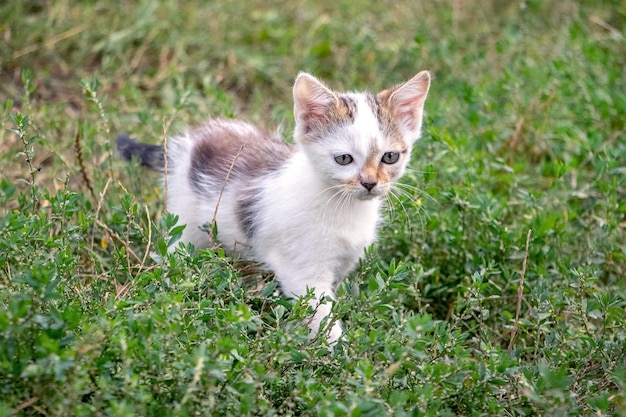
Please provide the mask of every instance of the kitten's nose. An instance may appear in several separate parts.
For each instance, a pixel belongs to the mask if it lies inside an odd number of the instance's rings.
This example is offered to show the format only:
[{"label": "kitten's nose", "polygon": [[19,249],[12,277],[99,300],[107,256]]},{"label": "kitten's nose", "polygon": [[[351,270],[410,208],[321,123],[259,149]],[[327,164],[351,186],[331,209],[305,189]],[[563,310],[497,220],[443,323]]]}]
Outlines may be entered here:
[{"label": "kitten's nose", "polygon": [[370,191],[378,184],[375,182],[371,182],[361,181],[361,185],[367,189],[369,191]]}]

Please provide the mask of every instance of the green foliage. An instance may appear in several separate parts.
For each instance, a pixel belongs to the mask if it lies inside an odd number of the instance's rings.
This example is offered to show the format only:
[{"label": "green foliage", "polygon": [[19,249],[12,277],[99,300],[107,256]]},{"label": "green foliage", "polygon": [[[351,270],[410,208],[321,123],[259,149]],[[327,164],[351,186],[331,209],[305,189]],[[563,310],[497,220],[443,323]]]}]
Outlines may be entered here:
[{"label": "green foliage", "polygon": [[[298,415],[381,416],[626,415],[626,82],[626,7],[619,1],[434,2],[370,3],[320,1],[303,6],[260,0],[245,3],[147,0],[137,3],[7,1],[0,6],[0,240],[0,415]],[[423,137],[416,145],[411,168],[389,202],[378,244],[367,253],[358,270],[341,285],[335,311],[345,324],[345,338],[332,350],[321,337],[309,341],[302,321],[311,316],[307,301],[282,298],[272,277],[251,273],[218,250],[199,250],[178,244],[182,230],[174,216],[166,214],[157,176],[119,162],[112,145],[117,132],[128,132],[152,143],[210,116],[241,117],[273,128],[283,124],[286,139],[292,127],[290,85],[298,71],[307,70],[325,78],[332,87],[376,90],[405,79],[426,67],[434,74]],[[207,224],[207,233],[218,233],[216,224]]]}]

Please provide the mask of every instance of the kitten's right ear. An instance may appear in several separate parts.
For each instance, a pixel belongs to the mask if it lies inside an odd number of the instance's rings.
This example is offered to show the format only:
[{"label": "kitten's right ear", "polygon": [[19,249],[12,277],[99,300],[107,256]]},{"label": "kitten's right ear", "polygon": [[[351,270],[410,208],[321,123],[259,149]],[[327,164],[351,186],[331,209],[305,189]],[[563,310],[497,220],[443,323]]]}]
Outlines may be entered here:
[{"label": "kitten's right ear", "polygon": [[337,96],[320,81],[308,73],[301,72],[297,77],[293,88],[294,104],[294,112],[297,136],[308,133],[317,125],[323,123],[328,113],[338,102]]}]

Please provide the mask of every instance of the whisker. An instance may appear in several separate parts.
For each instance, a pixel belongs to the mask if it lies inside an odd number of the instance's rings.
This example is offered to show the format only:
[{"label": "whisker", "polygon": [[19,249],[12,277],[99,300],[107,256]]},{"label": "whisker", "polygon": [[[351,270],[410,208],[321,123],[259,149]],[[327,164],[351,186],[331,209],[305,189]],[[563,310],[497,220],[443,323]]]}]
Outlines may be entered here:
[{"label": "whisker", "polygon": [[[340,202],[343,197],[342,196],[345,190],[341,185],[329,187],[324,191],[328,191],[338,187],[338,190],[332,194],[328,200],[324,204],[320,213],[321,219],[326,219],[326,211],[328,210],[329,206],[335,199],[335,197],[339,196],[339,199],[335,203],[335,208],[339,201]],[[334,208],[332,216],[336,215],[336,210]]]},{"label": "whisker", "polygon": [[[395,199],[400,206],[404,215],[402,223],[408,228],[406,229],[408,238],[411,242],[413,240],[413,236],[415,232],[415,228],[413,224],[410,220],[409,212],[404,203],[401,197],[403,197],[403,191],[394,187],[390,191],[388,195],[391,207],[395,205],[390,200]],[[418,214],[422,230],[426,229],[424,220],[418,209]],[[392,219],[393,221],[398,222],[398,219]],[[410,195],[408,199],[412,199]]]},{"label": "whisker", "polygon": [[343,188],[343,184],[337,184],[325,188],[320,191],[312,197],[312,199],[311,203],[312,203],[322,194],[330,190],[335,189],[341,189]]},{"label": "whisker", "polygon": [[419,187],[404,183],[396,183],[395,186],[406,191],[410,191],[417,194],[416,196],[413,196],[413,198],[418,197],[424,197],[428,199],[435,204],[440,207],[441,205],[437,200],[428,193]]},{"label": "whisker", "polygon": [[405,172],[411,173],[424,174],[432,174],[432,171],[425,171],[414,169],[407,167],[405,168]]},{"label": "whisker", "polygon": [[409,191],[418,193],[418,195],[428,195],[416,187],[411,186],[405,187],[409,189],[407,191],[400,186],[404,184],[395,184],[390,191],[389,196],[393,197],[400,205],[405,214],[405,218],[408,222],[409,216],[408,211],[401,197],[403,197],[413,202],[412,206],[417,207],[417,215],[419,216],[420,222],[422,229],[425,229],[426,225],[424,218],[425,215],[427,219],[430,218],[430,214],[426,210],[421,204],[415,204],[418,200],[415,199],[415,195],[409,193]]},{"label": "whisker", "polygon": [[390,203],[386,205],[389,211],[390,217],[395,218],[396,212],[395,207],[397,206],[391,201],[392,197],[400,206],[402,210],[406,217],[408,217],[408,212],[402,200],[398,194],[396,189],[392,187],[389,191],[387,201]]},{"label": "whisker", "polygon": [[333,213],[333,216],[337,216],[338,213],[341,213],[342,210],[350,204],[351,200],[352,194],[349,192],[344,188],[336,205],[335,204],[335,209]]}]

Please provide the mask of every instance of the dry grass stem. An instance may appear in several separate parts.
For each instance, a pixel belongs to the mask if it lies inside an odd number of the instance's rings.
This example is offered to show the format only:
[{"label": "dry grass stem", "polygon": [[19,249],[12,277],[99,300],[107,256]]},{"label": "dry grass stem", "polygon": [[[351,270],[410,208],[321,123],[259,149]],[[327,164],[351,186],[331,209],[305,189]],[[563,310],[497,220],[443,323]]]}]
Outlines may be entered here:
[{"label": "dry grass stem", "polygon": [[515,320],[508,347],[508,352],[510,353],[512,349],[514,341],[519,329],[519,320],[523,295],[524,283],[528,257],[529,251],[529,246],[531,234],[532,230],[530,228],[527,233],[525,248],[525,252],[523,260],[521,273],[518,288],[517,302]]},{"label": "dry grass stem", "polygon": [[[86,25],[80,25],[64,32],[58,35],[50,37],[48,40],[43,43],[43,46],[48,49],[50,49],[54,47],[56,43],[74,36],[90,28]],[[36,51],[42,47],[41,43],[36,45],[30,45],[13,53],[12,58],[14,60],[31,53]]]},{"label": "dry grass stem", "polygon": [[236,162],[243,152],[243,151],[247,143],[246,141],[240,148],[236,155],[234,157],[228,170],[219,194],[216,205],[211,223],[211,227],[213,228],[216,222],[216,218],[223,194],[231,173],[233,169]]},{"label": "dry grass stem", "polygon": [[82,178],[89,191],[90,194],[95,201],[96,199],[95,193],[88,175],[87,174],[83,158],[82,151],[82,147],[80,139],[80,134],[77,128],[74,140],[74,148],[79,165],[79,169]]}]

